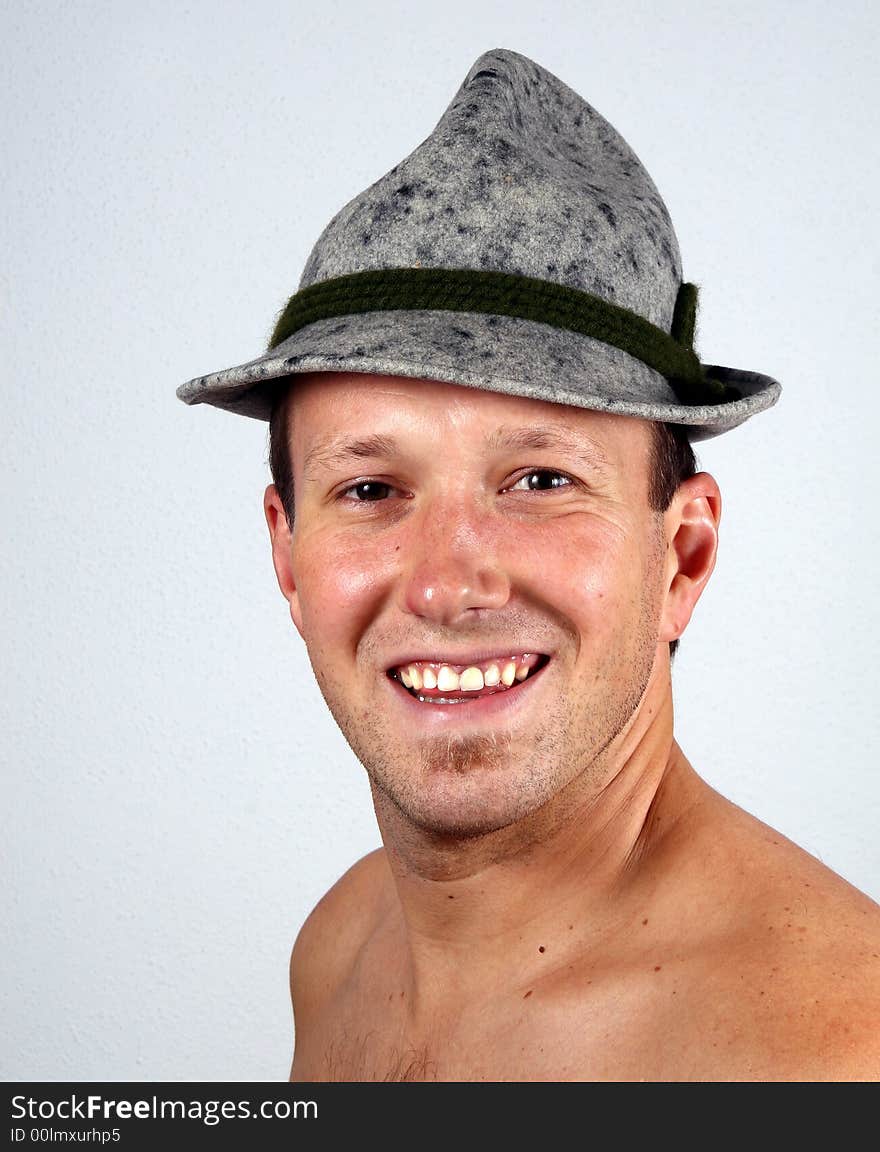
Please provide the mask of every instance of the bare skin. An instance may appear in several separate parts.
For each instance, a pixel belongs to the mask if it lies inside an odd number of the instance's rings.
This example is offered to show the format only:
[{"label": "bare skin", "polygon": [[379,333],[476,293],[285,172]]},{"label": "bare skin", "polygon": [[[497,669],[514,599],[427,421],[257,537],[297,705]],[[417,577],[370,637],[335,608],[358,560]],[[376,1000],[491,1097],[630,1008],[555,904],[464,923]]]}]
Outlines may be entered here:
[{"label": "bare skin", "polygon": [[[653,512],[647,498],[650,439],[646,422],[441,384],[390,377],[325,374],[300,378],[290,403],[297,514],[291,531],[273,485],[263,499],[278,580],[329,708],[368,772],[383,847],[355,864],[320,901],[299,932],[290,961],[296,1035],[291,1080],[874,1080],[880,1071],[880,907],[795,845],[716,793],[696,774],[674,739],[668,644],[684,630],[714,567],[721,502],[716,483],[704,472],[683,484],[665,513]],[[545,665],[508,693],[449,705],[421,702],[389,673],[411,659],[474,658],[497,652],[540,652]]]}]

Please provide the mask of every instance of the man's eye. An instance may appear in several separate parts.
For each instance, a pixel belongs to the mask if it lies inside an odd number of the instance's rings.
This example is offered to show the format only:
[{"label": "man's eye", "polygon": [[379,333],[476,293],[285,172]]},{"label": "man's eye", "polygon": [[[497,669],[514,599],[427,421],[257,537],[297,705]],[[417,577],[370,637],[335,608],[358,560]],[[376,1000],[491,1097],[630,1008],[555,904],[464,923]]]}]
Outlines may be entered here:
[{"label": "man's eye", "polygon": [[351,494],[353,499],[360,502],[377,501],[386,498],[392,490],[391,484],[373,481],[363,481],[346,488],[342,494],[344,496]]},{"label": "man's eye", "polygon": [[511,486],[511,490],[547,490],[572,485],[570,478],[561,473],[547,469],[536,469],[524,475]]}]

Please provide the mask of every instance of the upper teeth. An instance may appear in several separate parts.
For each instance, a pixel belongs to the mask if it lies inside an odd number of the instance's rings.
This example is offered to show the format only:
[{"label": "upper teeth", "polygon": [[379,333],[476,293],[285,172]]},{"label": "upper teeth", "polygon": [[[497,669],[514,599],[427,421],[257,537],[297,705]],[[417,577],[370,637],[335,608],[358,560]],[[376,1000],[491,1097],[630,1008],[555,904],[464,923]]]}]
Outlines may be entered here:
[{"label": "upper teeth", "polygon": [[397,674],[405,686],[418,692],[425,689],[442,693],[455,691],[476,692],[486,687],[509,688],[513,683],[525,680],[539,659],[536,655],[526,653],[518,656],[487,661],[481,666],[473,665],[462,668],[439,662],[416,662],[397,668]]}]

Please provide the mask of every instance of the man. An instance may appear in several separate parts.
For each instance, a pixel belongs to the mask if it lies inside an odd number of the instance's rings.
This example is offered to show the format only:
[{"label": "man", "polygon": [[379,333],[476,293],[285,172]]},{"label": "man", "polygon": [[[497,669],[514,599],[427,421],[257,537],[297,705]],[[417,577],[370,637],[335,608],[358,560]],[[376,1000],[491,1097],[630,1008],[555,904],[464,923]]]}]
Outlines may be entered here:
[{"label": "man", "polygon": [[594,109],[542,67],[514,52],[497,49],[479,57],[434,131],[412,154],[336,214],[320,237],[264,356],[182,386],[179,396],[270,421],[273,480],[263,498],[277,579],[328,706],[368,774],[383,847],[356,863],[317,904],[294,942],[290,974],[295,1023],[294,1080],[714,1080],[873,1079],[880,1069],[880,908],[802,850],[711,790],[673,738],[671,655],[714,568],[722,497],[712,477],[695,469],[689,441],[726,432],[777,401],[780,385],[765,375],[700,363],[693,348],[697,289],[683,282],[677,241],[660,195],[630,147]]}]

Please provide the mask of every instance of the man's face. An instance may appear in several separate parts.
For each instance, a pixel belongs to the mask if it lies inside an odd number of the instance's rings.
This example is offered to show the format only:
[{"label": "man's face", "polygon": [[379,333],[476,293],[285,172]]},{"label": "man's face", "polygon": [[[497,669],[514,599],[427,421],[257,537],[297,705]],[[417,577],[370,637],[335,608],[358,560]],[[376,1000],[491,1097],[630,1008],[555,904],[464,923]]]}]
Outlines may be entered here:
[{"label": "man's face", "polygon": [[591,766],[636,713],[657,658],[661,614],[667,584],[663,517],[648,507],[651,426],[644,421],[431,381],[371,375],[321,374],[297,382],[289,413],[297,512],[289,545],[289,603],[326,703],[375,786],[418,828],[466,836],[505,827],[535,811]]}]

